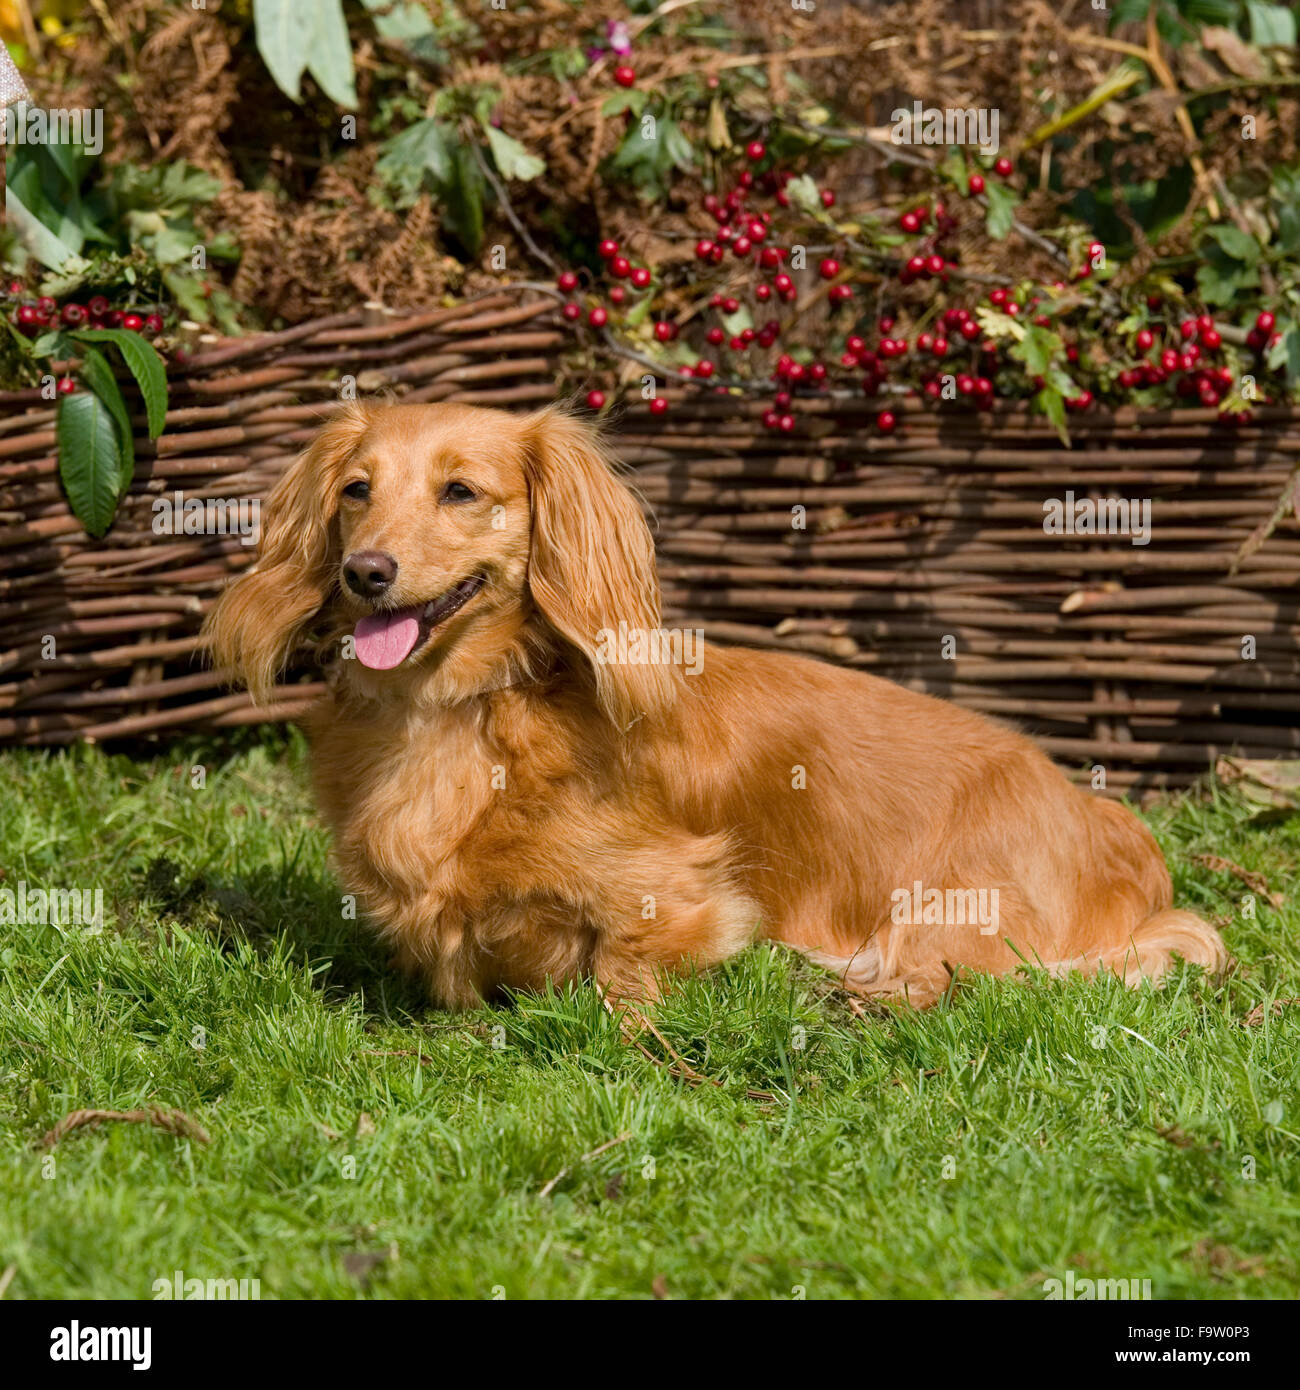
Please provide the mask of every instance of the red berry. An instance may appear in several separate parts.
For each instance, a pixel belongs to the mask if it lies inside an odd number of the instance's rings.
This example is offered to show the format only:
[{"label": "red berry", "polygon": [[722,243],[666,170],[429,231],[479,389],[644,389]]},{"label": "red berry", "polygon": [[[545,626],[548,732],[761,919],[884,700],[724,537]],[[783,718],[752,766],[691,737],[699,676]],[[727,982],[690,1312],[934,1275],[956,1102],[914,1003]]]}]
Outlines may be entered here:
[{"label": "red berry", "polygon": [[639,289],[645,289],[650,285],[652,278],[652,272],[646,267],[637,267],[632,270],[631,279],[633,286]]},{"label": "red berry", "polygon": [[937,276],[941,274],[945,266],[945,262],[943,257],[937,254],[931,254],[926,260],[925,264],[927,272],[933,276]]},{"label": "red berry", "polygon": [[630,88],[635,84],[636,74],[634,69],[625,65],[620,65],[614,69],[613,76],[616,83],[625,88]]},{"label": "red berry", "polygon": [[609,289],[609,298],[611,302],[617,305],[623,304],[626,299],[626,289],[621,285],[615,285]]},{"label": "red berry", "polygon": [[834,206],[836,202],[836,196],[835,191],[829,188],[824,188],[820,194],[821,202],[825,208],[830,208]]},{"label": "red berry", "polygon": [[715,244],[712,240],[704,239],[696,242],[695,253],[696,258],[700,260],[706,260],[710,258],[715,248]]},{"label": "red berry", "polygon": [[779,417],[776,411],[769,409],[762,414],[762,422],[764,427],[770,430],[774,430],[778,428],[779,422]]},{"label": "red berry", "polygon": [[40,326],[41,317],[39,311],[33,304],[22,304],[15,312],[15,321],[22,328],[35,328]]},{"label": "red berry", "polygon": [[57,307],[56,301],[52,298],[48,296],[42,296],[37,301],[36,306],[39,312],[44,315],[51,315],[56,311]]},{"label": "red berry", "polygon": [[879,413],[876,418],[876,426],[884,433],[891,433],[895,429],[897,422],[896,415],[892,412],[887,410]]},{"label": "red berry", "polygon": [[732,246],[733,254],[738,258],[743,258],[749,254],[752,249],[752,244],[750,240],[747,236],[742,235],[736,238]]},{"label": "red berry", "polygon": [[677,335],[677,328],[672,322],[660,320],[654,324],[654,334],[658,341],[666,343],[673,340]]},{"label": "red berry", "polygon": [[593,389],[586,394],[586,403],[589,408],[597,411],[603,408],[606,402],[606,398],[603,392],[597,389]]},{"label": "red berry", "polygon": [[1216,329],[1212,327],[1203,331],[1201,335],[1201,342],[1206,349],[1210,350],[1214,350],[1220,347],[1222,340],[1220,332]]},{"label": "red berry", "polygon": [[706,334],[706,338],[709,343],[715,345],[719,345],[723,343],[726,336],[723,329],[715,326],[709,329]]},{"label": "red berry", "polygon": [[752,162],[757,162],[762,160],[767,153],[765,145],[760,141],[755,140],[749,143],[746,148],[746,156]]},{"label": "red berry", "polygon": [[562,314],[565,319],[571,321],[576,321],[581,315],[581,307],[575,303],[570,302],[565,304],[562,309]]},{"label": "red berry", "polygon": [[790,414],[784,414],[779,417],[778,424],[781,431],[787,433],[792,432],[795,427],[795,418]]},{"label": "red berry", "polygon": [[652,414],[661,415],[667,411],[668,407],[668,402],[666,398],[658,396],[649,401],[649,409]]},{"label": "red berry", "polygon": [[56,389],[59,394],[72,394],[76,389],[76,385],[72,377],[64,376],[57,381]]},{"label": "red berry", "polygon": [[983,194],[985,187],[985,181],[982,175],[978,174],[972,174],[968,180],[968,191],[973,196],[977,196]]},{"label": "red berry", "polygon": [[776,276],[773,283],[777,291],[782,294],[790,292],[794,287],[791,277],[787,274],[782,273]]},{"label": "red berry", "polygon": [[602,307],[598,306],[590,311],[588,315],[588,323],[594,327],[602,327],[608,322],[608,312]]},{"label": "red berry", "polygon": [[771,286],[765,284],[761,284],[755,287],[755,297],[761,302],[765,302],[770,299],[772,292]]},{"label": "red berry", "polygon": [[824,258],[819,265],[819,275],[824,279],[829,280],[834,278],[840,271],[840,263],[835,258]]},{"label": "red berry", "polygon": [[1267,334],[1273,330],[1276,320],[1274,314],[1267,311],[1262,311],[1257,317],[1255,324],[1256,329],[1262,334]]},{"label": "red berry", "polygon": [[578,287],[579,281],[577,274],[571,270],[562,272],[557,278],[557,287],[562,291],[566,293],[570,293]]},{"label": "red berry", "polygon": [[25,287],[21,281],[17,280],[12,280],[8,286],[8,294],[12,296],[19,296],[23,294]]},{"label": "red berry", "polygon": [[947,354],[949,347],[949,342],[946,337],[940,336],[935,338],[932,348],[933,355],[937,358],[942,358]]},{"label": "red berry", "polygon": [[925,258],[918,256],[912,256],[906,263],[905,268],[907,275],[914,277],[919,276],[925,272],[926,264]]},{"label": "red berry", "polygon": [[721,303],[721,307],[724,313],[729,314],[733,314],[739,310],[739,301],[733,297],[729,296],[722,299]]},{"label": "red berry", "polygon": [[900,216],[899,223],[901,230],[909,234],[913,234],[920,230],[922,223],[922,217],[915,211],[909,210]]},{"label": "red berry", "polygon": [[831,287],[828,296],[829,300],[833,303],[841,303],[845,302],[851,298],[853,293],[852,287],[847,284],[840,284]]},{"label": "red berry", "polygon": [[1154,336],[1150,329],[1144,328],[1137,332],[1135,341],[1138,350],[1144,352],[1150,349],[1154,343]]},{"label": "red berry", "polygon": [[964,339],[968,341],[972,341],[979,337],[981,330],[979,324],[973,319],[968,318],[960,324],[959,331]]},{"label": "red berry", "polygon": [[625,256],[617,255],[610,260],[609,265],[610,273],[617,278],[625,278],[631,273],[631,264]]},{"label": "red berry", "polygon": [[1009,158],[1004,156],[997,159],[994,165],[994,172],[999,176],[1005,178],[1011,175],[1013,169],[1013,165]]},{"label": "red berry", "polygon": [[148,333],[155,334],[162,332],[165,324],[161,315],[155,313],[145,317],[145,329]]},{"label": "red berry", "polygon": [[695,376],[706,379],[712,376],[715,371],[715,365],[710,359],[701,359],[694,364],[694,372]]},{"label": "red berry", "polygon": [[138,332],[143,328],[144,322],[143,318],[139,315],[134,313],[128,313],[123,316],[121,325],[124,330],[132,332]]},{"label": "red berry", "polygon": [[70,326],[77,326],[85,322],[88,316],[86,310],[82,305],[75,303],[68,303],[62,309],[60,317],[64,324]]}]

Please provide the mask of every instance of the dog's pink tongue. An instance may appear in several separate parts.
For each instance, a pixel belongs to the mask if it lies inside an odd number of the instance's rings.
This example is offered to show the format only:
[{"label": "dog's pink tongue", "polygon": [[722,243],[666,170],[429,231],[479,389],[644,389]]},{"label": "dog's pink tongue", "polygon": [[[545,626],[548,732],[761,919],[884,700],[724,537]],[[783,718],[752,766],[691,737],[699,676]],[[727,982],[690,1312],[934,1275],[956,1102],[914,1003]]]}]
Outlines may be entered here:
[{"label": "dog's pink tongue", "polygon": [[407,657],[417,642],[419,631],[418,609],[404,609],[362,617],[355,626],[354,641],[357,658],[369,669],[386,670],[397,666]]}]

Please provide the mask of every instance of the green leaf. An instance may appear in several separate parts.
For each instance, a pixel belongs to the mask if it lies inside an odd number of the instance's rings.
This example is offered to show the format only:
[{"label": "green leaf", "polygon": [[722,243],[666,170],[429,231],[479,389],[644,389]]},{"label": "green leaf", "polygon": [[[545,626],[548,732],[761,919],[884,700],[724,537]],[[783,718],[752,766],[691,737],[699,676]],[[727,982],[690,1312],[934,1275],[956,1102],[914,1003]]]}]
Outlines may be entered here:
[{"label": "green leaf", "polygon": [[986,222],[988,233],[992,239],[1000,241],[1006,239],[1013,225],[1015,211],[1020,202],[1015,193],[1003,183],[991,181],[986,183],[985,194],[989,204]]},{"label": "green leaf", "polygon": [[253,7],[257,48],[278,87],[295,102],[301,100],[301,77],[307,66],[315,28],[315,0],[306,5],[299,0],[254,0]]},{"label": "green leaf", "polygon": [[690,172],[694,167],[694,150],[678,122],[666,117],[659,121],[659,132],[668,157],[673,165],[683,172]]},{"label": "green leaf", "polygon": [[1293,386],[1300,380],[1300,326],[1282,324],[1277,328],[1281,335],[1280,341],[1270,347],[1266,361],[1270,369],[1285,368],[1289,384]]},{"label": "green leaf", "polygon": [[11,186],[6,186],[5,209],[7,222],[21,242],[34,257],[51,270],[65,270],[75,273],[85,269],[88,264],[69,243],[61,238],[24,205]]},{"label": "green leaf", "polygon": [[638,89],[618,91],[610,95],[601,106],[601,114],[607,117],[621,115],[630,110],[638,117],[644,110],[649,98],[647,93]]},{"label": "green leaf", "polygon": [[1049,385],[1037,393],[1033,399],[1034,407],[1042,412],[1054,427],[1063,444],[1069,448],[1071,444],[1066,419],[1066,413],[1063,394]]},{"label": "green leaf", "polygon": [[1246,7],[1249,18],[1252,43],[1263,46],[1275,45],[1293,48],[1297,45],[1297,27],[1295,11],[1288,5],[1265,3],[1260,0],[1247,0]]},{"label": "green leaf", "polygon": [[383,152],[376,165],[376,173],[398,192],[402,206],[409,206],[429,181],[439,192],[444,191],[452,184],[454,173],[453,153],[444,125],[431,118],[425,118],[415,123],[382,145]]},{"label": "green leaf", "polygon": [[544,161],[530,153],[522,143],[493,126],[486,123],[485,128],[493,160],[502,177],[508,180],[530,181],[543,173],[547,169]]},{"label": "green leaf", "polygon": [[1260,258],[1261,249],[1254,237],[1234,226],[1229,225],[1209,226],[1205,233],[1230,257],[1247,265],[1256,265]]},{"label": "green leaf", "polygon": [[1198,268],[1196,278],[1199,291],[1207,306],[1214,307],[1231,305],[1241,290],[1259,286],[1259,277],[1257,269],[1227,257],[1216,250]]},{"label": "green leaf", "polygon": [[120,329],[77,330],[70,336],[79,341],[89,343],[108,343],[117,347],[138,385],[145,404],[150,438],[157,438],[164,430],[167,406],[167,384],[165,368],[156,350],[136,333]]},{"label": "green leaf", "polygon": [[1051,330],[1036,326],[1031,326],[1025,329],[1023,339],[1009,350],[1011,356],[1024,363],[1030,377],[1046,376],[1053,362],[1065,350],[1061,336]]},{"label": "green leaf", "polygon": [[454,148],[454,176],[447,191],[447,201],[443,208],[444,217],[456,238],[471,256],[477,255],[482,243],[483,227],[484,180],[481,171],[467,142],[462,141]]},{"label": "green leaf", "polygon": [[790,180],[785,187],[785,191],[791,202],[796,208],[807,213],[817,214],[823,212],[818,184],[811,176],[804,174]]},{"label": "green leaf", "polygon": [[122,493],[122,452],[113,415],[108,406],[94,392],[86,391],[60,397],[58,406],[56,430],[59,452],[59,472],[71,509],[92,537],[101,538],[110,526]]},{"label": "green leaf", "polygon": [[122,491],[129,487],[134,471],[135,456],[133,432],[128,410],[117,381],[106,358],[94,348],[86,346],[82,354],[80,374],[84,382],[109,410],[117,427],[121,470],[118,482]]},{"label": "green leaf", "polygon": [[298,0],[299,7],[314,12],[314,31],[307,57],[308,69],[326,95],[339,106],[353,108],[357,105],[352,47],[341,0],[312,0],[307,6]]},{"label": "green leaf", "polygon": [[436,62],[444,58],[445,54],[438,40],[438,32],[428,12],[412,0],[364,0],[365,7],[374,15],[375,27],[380,36],[392,42],[402,44],[415,55],[430,62]]}]

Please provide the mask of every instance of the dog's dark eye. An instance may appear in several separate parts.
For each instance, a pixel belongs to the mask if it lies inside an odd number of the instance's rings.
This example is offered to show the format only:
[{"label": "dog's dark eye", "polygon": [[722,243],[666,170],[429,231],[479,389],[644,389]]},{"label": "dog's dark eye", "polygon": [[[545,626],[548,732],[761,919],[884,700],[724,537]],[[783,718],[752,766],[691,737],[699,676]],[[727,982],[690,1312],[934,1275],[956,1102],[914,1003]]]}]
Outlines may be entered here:
[{"label": "dog's dark eye", "polygon": [[367,500],[370,493],[370,484],[364,480],[359,480],[347,485],[343,490],[345,496],[358,500]]},{"label": "dog's dark eye", "polygon": [[441,500],[445,502],[467,502],[475,499],[475,494],[471,488],[462,483],[454,481],[446,484],[443,490]]}]

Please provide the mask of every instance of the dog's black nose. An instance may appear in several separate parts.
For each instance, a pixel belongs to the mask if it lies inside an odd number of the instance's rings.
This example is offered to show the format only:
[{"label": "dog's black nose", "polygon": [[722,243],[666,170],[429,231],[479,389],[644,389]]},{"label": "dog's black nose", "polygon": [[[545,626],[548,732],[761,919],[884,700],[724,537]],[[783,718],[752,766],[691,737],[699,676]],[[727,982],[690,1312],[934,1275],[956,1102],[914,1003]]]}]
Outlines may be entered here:
[{"label": "dog's black nose", "polygon": [[390,587],[396,578],[398,567],[396,560],[384,552],[367,550],[355,552],[347,557],[344,566],[344,577],[349,588],[361,598],[376,598]]}]

